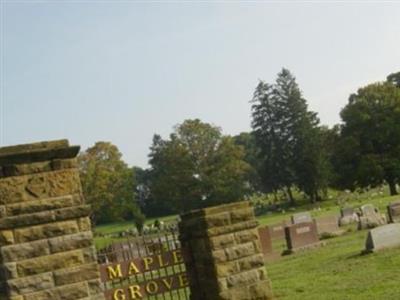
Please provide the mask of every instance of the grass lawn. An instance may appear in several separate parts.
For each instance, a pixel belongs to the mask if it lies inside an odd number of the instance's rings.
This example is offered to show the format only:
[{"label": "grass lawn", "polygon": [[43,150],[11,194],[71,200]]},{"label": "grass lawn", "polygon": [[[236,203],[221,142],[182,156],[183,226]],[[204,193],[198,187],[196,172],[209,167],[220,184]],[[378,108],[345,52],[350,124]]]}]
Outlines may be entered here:
[{"label": "grass lawn", "polygon": [[[275,261],[267,263],[267,271],[272,284],[274,294],[277,299],[288,300],[325,300],[367,299],[376,300],[400,300],[400,249],[387,250],[377,253],[366,255],[361,255],[361,251],[365,248],[365,242],[368,231],[358,231],[354,229],[341,236],[325,240],[326,246],[282,257]],[[294,211],[287,211],[283,213],[274,213],[257,217],[261,225],[275,223],[288,218],[295,212],[309,210],[315,218],[324,215],[339,214],[340,207],[333,201],[321,202],[320,209],[316,209],[307,204],[298,208]],[[382,213],[386,213],[386,206],[389,202],[400,199],[400,197],[378,197],[370,199],[361,199],[349,201],[346,205],[357,207],[367,203],[373,204],[379,208]],[[96,231],[107,233],[120,231],[129,228],[133,224],[123,223],[96,227]],[[281,252],[285,247],[285,242],[278,242],[274,244],[276,251]],[[113,241],[96,238],[96,244]],[[174,216],[166,218],[171,220]],[[155,220],[149,220],[149,224]]]},{"label": "grass lawn", "polygon": [[400,299],[400,249],[388,250],[381,252],[362,256],[360,252],[364,248],[367,231],[354,231],[339,237],[328,239],[324,247],[282,257],[281,259],[267,264],[267,269],[276,298],[289,300],[300,299],[318,299],[334,300],[357,299],[394,299]]}]

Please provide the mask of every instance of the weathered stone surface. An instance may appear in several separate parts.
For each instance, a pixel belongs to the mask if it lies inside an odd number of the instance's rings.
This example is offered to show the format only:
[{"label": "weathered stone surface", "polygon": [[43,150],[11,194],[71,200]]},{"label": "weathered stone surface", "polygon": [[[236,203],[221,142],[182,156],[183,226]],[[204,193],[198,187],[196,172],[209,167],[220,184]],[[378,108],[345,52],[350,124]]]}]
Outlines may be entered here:
[{"label": "weathered stone surface", "polygon": [[78,220],[78,224],[80,231],[91,231],[92,228],[90,219],[89,217],[85,217],[83,218],[79,218]]},{"label": "weathered stone surface", "polygon": [[291,216],[291,220],[292,224],[307,223],[312,222],[312,218],[310,213],[308,212],[302,212],[294,214]]},{"label": "weathered stone surface", "polygon": [[82,249],[82,251],[84,258],[85,263],[89,263],[96,262],[97,260],[97,252],[95,246],[90,246],[90,247]]},{"label": "weathered stone surface", "polygon": [[39,224],[48,223],[55,221],[55,216],[53,212],[51,211],[44,211],[46,212],[42,212],[36,213],[4,218],[0,219],[0,229],[10,229],[14,228],[27,226],[31,225],[35,225]]},{"label": "weathered stone surface", "polygon": [[18,154],[23,153],[28,153],[34,151],[41,150],[45,150],[50,151],[54,149],[66,148],[69,147],[69,142],[65,139],[60,139],[62,140],[47,141],[25,144],[16,145],[3,147],[0,148],[0,156],[2,157],[6,157],[10,155]]},{"label": "weathered stone surface", "polygon": [[254,210],[252,207],[249,207],[245,208],[233,210],[230,214],[231,214],[231,220],[232,224],[237,223],[244,222],[254,219]]},{"label": "weathered stone surface", "polygon": [[350,207],[344,207],[346,208],[341,208],[341,216],[339,220],[339,225],[341,226],[345,226],[354,223],[358,223],[359,221],[359,217],[355,211],[354,208]]},{"label": "weathered stone surface", "polygon": [[5,279],[17,278],[18,277],[17,266],[16,262],[11,262],[9,263],[3,263],[1,267],[4,275]]},{"label": "weathered stone surface", "polygon": [[244,230],[252,229],[256,228],[259,224],[257,220],[252,220],[248,221],[234,224],[230,226],[223,227],[209,228],[207,231],[207,235],[211,237],[212,236],[220,235],[239,231]]},{"label": "weathered stone surface", "polygon": [[91,246],[92,244],[93,235],[91,231],[81,232],[75,234],[69,235],[65,235],[60,237],[49,239],[48,242],[49,248],[51,253],[55,253],[69,251],[75,249],[86,248]]},{"label": "weathered stone surface", "polygon": [[49,244],[47,240],[34,241],[34,242],[18,244],[17,245],[5,246],[0,249],[1,255],[4,262],[18,261],[22,260],[50,254]]},{"label": "weathered stone surface", "polygon": [[51,161],[44,161],[46,162],[42,162],[27,164],[23,164],[7,165],[3,167],[4,176],[2,177],[19,176],[36,173],[47,172],[52,171]]},{"label": "weathered stone surface", "polygon": [[223,235],[214,237],[210,239],[210,244],[213,250],[221,249],[225,249],[227,247],[235,245],[235,237],[233,233],[231,234]]},{"label": "weathered stone surface", "polygon": [[65,196],[68,195],[81,194],[81,188],[78,171],[74,169],[65,170],[15,177],[11,177],[0,179],[0,204],[9,204],[28,201]]},{"label": "weathered stone surface", "polygon": [[284,228],[288,225],[289,225],[289,221],[284,221],[279,223],[268,225],[267,227],[270,233],[270,236],[272,240],[286,239],[285,238],[285,232]]},{"label": "weathered stone surface", "polygon": [[391,223],[400,223],[400,200],[393,202],[388,205],[387,208],[389,219]]},{"label": "weathered stone surface", "polygon": [[181,219],[186,223],[191,219],[196,219],[203,216],[216,214],[228,211],[237,210],[250,207],[250,203],[247,201],[243,201],[241,202],[236,202],[224,205],[221,205],[192,211],[181,215]]},{"label": "weathered stone surface", "polygon": [[228,260],[233,260],[252,255],[257,253],[253,243],[252,242],[248,242],[248,243],[241,244],[236,246],[230,247],[226,249],[225,250]]},{"label": "weathered stone surface", "polygon": [[222,277],[224,277],[229,276],[229,275],[238,273],[240,271],[239,266],[236,261],[232,261],[230,262],[226,262],[221,264],[217,264],[216,266],[216,270],[217,276]]},{"label": "weathered stone surface", "polygon": [[[5,166],[14,164],[18,164],[31,163],[51,160],[56,159],[62,159],[75,158],[81,148],[78,146],[69,146],[67,147],[59,147],[50,149],[48,148],[25,149],[21,151],[16,151],[12,153],[0,153],[0,165]],[[5,148],[1,148],[0,151],[1,151]],[[25,144],[20,146],[26,146]]]},{"label": "weathered stone surface", "polygon": [[255,255],[243,258],[237,261],[238,266],[240,271],[246,271],[248,270],[262,268],[264,265],[264,258],[262,254],[257,254]]},{"label": "weathered stone surface", "polygon": [[389,248],[400,247],[400,225],[398,222],[393,224],[389,224],[378,227],[373,229],[368,232],[366,243],[366,251],[371,252]]},{"label": "weathered stone surface", "polygon": [[210,227],[225,226],[230,225],[231,221],[231,217],[229,212],[223,212],[218,214],[212,215],[207,215],[204,217],[205,223],[204,221],[205,226]]},{"label": "weathered stone surface", "polygon": [[344,217],[353,216],[355,212],[354,208],[350,207],[343,207],[345,208],[341,208],[341,217]]},{"label": "weathered stone surface", "polygon": [[6,206],[4,205],[0,205],[0,218],[2,218],[6,217]]},{"label": "weathered stone surface", "polygon": [[39,292],[28,294],[24,296],[24,300],[75,300],[90,296],[88,288],[87,283],[83,283],[78,283],[54,288]]},{"label": "weathered stone surface", "polygon": [[319,239],[315,223],[313,221],[308,223],[304,223],[294,224],[285,228],[285,232],[287,245],[289,251],[294,251],[308,247],[319,243]]},{"label": "weathered stone surface", "polygon": [[0,178],[3,177],[20,176],[39,173],[55,171],[65,169],[70,169],[79,167],[76,158],[70,159],[59,159],[26,164],[18,164],[6,165],[1,168],[2,172],[0,172]]},{"label": "weathered stone surface", "polygon": [[371,204],[366,204],[362,206],[361,207],[360,209],[363,215],[363,216],[374,215],[379,211]]},{"label": "weathered stone surface", "polygon": [[97,263],[88,264],[82,265],[76,267],[58,270],[54,271],[54,278],[55,284],[59,286],[69,284],[86,281],[99,278],[99,272]]},{"label": "weathered stone surface", "polygon": [[258,239],[259,238],[258,231],[257,229],[252,229],[243,231],[236,232],[234,233],[235,239],[237,244],[240,244],[253,241]]},{"label": "weathered stone surface", "polygon": [[267,280],[263,280],[265,281],[260,281],[260,282],[249,287],[249,299],[266,300],[271,299],[273,298],[271,286],[270,282]]},{"label": "weathered stone surface", "polygon": [[55,210],[53,211],[55,216],[56,221],[61,221],[71,219],[78,219],[79,221],[79,218],[88,216],[91,212],[91,208],[90,205],[81,205],[77,206],[66,208]]},{"label": "weathered stone surface", "polygon": [[[99,297],[93,299],[99,299],[99,300],[104,298],[104,294],[102,294],[103,293],[102,284],[100,280],[98,279],[94,279],[87,281],[90,295],[99,295]],[[101,293],[101,296],[100,295]]]},{"label": "weathered stone surface", "polygon": [[238,286],[251,285],[257,283],[260,278],[259,272],[255,269],[256,270],[252,270],[232,275],[227,277],[227,281],[228,287],[234,287]]},{"label": "weathered stone surface", "polygon": [[361,207],[361,211],[362,215],[359,217],[358,230],[374,228],[378,226],[386,224],[386,216],[382,214],[379,213],[379,210],[372,205],[370,204],[366,204]]},{"label": "weathered stone surface", "polygon": [[73,158],[69,159],[55,159],[51,161],[51,166],[53,170],[58,170],[74,168],[78,168],[78,162],[76,158]]},{"label": "weathered stone surface", "polygon": [[36,240],[54,237],[63,235],[67,235],[77,233],[79,230],[78,223],[74,220],[68,221],[38,225],[30,227],[18,229],[15,230],[15,240],[20,243],[22,243]]},{"label": "weathered stone surface", "polygon": [[339,229],[339,220],[338,216],[337,216],[331,215],[333,216],[327,216],[316,218],[314,221],[316,225],[317,231],[320,236],[327,235],[339,235],[343,233],[344,232]]},{"label": "weathered stone surface", "polygon": [[70,195],[54,198],[40,199],[35,201],[31,201],[20,203],[13,204],[5,206],[6,208],[7,216],[12,216],[24,214],[28,214],[50,210],[52,210],[74,206],[82,203],[80,195],[76,195],[72,196]]},{"label": "weathered stone surface", "polygon": [[224,249],[220,249],[222,250],[213,251],[211,255],[213,259],[214,259],[216,263],[222,263],[228,261],[227,255]]},{"label": "weathered stone surface", "polygon": [[43,300],[48,299],[71,300],[84,299],[97,300],[104,299],[99,276],[96,254],[91,230],[89,206],[84,205],[76,158],[78,147],[69,147],[67,141],[57,141],[55,142],[0,148],[0,275],[0,289],[9,291],[6,300]]},{"label": "weathered stone surface", "polygon": [[74,251],[66,252],[47,256],[43,256],[18,262],[17,263],[17,272],[20,277],[38,274],[64,268],[72,267],[84,263],[84,253],[80,250],[76,250]]},{"label": "weathered stone surface", "polygon": [[267,282],[264,267],[264,259],[261,249],[260,239],[257,228],[258,223],[255,219],[253,209],[246,203],[236,203],[228,205],[197,211],[182,216],[182,221],[180,225],[181,242],[183,247],[189,247],[192,251],[192,260],[185,263],[190,279],[192,300],[220,300],[224,299],[239,300],[272,299],[270,285],[262,288],[257,284]]},{"label": "weathered stone surface", "polygon": [[51,272],[45,273],[33,276],[22,278],[10,280],[8,282],[9,291],[11,296],[17,296],[39,291],[40,290],[49,289],[54,287],[54,283],[53,276]]},{"label": "weathered stone surface", "polygon": [[262,253],[263,253],[265,257],[267,257],[273,253],[272,240],[270,235],[270,231],[265,227],[261,227],[259,228],[258,229],[259,239],[260,241]]},{"label": "weathered stone surface", "polygon": [[0,230],[0,246],[9,245],[14,243],[14,235],[12,230]]}]

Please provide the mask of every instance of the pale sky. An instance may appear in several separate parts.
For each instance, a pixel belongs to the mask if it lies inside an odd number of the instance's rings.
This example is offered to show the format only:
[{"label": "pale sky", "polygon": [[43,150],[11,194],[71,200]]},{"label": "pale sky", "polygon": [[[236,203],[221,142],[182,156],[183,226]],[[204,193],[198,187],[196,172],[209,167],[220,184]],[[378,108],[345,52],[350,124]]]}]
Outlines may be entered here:
[{"label": "pale sky", "polygon": [[386,2],[287,2],[283,3],[250,1],[234,2],[182,2],[89,1],[1,1],[1,119],[0,142],[1,146],[45,140],[68,138],[72,144],[79,144],[84,149],[98,141],[109,141],[117,145],[129,164],[146,167],[153,134],[158,133],[166,138],[175,125],[188,118],[197,118],[221,127],[226,135],[250,130],[250,100],[259,79],[272,83],[283,66],[290,69],[294,74],[312,110],[318,112],[322,124],[332,125],[340,122],[339,112],[347,102],[349,94],[369,83],[384,80],[388,74],[400,70],[400,1]]}]

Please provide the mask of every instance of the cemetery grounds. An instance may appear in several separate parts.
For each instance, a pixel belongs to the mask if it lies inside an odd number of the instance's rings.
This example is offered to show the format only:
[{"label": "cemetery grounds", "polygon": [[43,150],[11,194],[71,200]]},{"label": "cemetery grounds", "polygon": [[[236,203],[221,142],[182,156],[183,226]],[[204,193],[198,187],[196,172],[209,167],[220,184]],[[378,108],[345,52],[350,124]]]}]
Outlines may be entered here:
[{"label": "cemetery grounds", "polygon": [[[267,262],[267,269],[276,299],[293,300],[340,300],[367,299],[396,300],[400,299],[400,249],[385,250],[378,253],[362,255],[361,251],[365,248],[365,242],[368,230],[357,231],[356,225],[351,225],[346,228],[346,233],[339,237],[335,237],[324,240],[327,244],[320,248],[305,251],[282,257],[276,260]],[[321,208],[317,210],[312,208],[309,204],[299,207],[294,211],[288,211],[284,213],[275,213],[257,217],[261,225],[266,225],[289,219],[294,212],[310,210],[313,217],[328,215],[339,214],[340,207],[331,201],[321,203]],[[399,198],[400,197],[382,197],[366,198],[348,201],[347,205],[358,207],[369,202],[379,208],[381,213],[385,213],[387,204]],[[120,232],[132,227],[132,223],[118,223],[96,227],[97,232],[105,233]],[[98,248],[119,239],[102,238],[94,239]],[[274,250],[280,253],[285,249],[285,241],[274,243]],[[175,217],[171,216],[159,219],[169,221]],[[150,224],[154,219],[146,221]]]}]

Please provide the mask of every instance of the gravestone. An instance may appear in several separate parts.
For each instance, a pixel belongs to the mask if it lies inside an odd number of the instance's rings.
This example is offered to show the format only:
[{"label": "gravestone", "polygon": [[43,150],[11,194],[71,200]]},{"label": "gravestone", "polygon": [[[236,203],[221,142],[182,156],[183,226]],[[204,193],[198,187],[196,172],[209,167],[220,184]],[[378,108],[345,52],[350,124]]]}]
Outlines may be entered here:
[{"label": "gravestone", "polygon": [[400,200],[398,201],[397,201],[390,203],[387,207],[389,219],[391,223],[400,223]]},{"label": "gravestone", "polygon": [[366,204],[362,206],[361,207],[360,209],[363,216],[375,215],[378,211],[372,204]]},{"label": "gravestone", "polygon": [[386,219],[385,215],[379,213],[379,210],[371,204],[367,204],[362,206],[361,205],[360,212],[361,210],[361,215],[359,218],[358,229],[360,230],[365,229],[374,228],[378,226],[386,224]]},{"label": "gravestone", "polygon": [[350,207],[344,207],[346,208],[341,208],[341,216],[339,220],[339,225],[342,226],[348,225],[354,223],[358,223],[359,221],[359,217],[355,211],[354,208]]},{"label": "gravestone", "polygon": [[248,300],[255,299],[263,300],[272,299],[271,286],[265,270],[264,257],[261,249],[260,240],[257,228],[259,224],[255,218],[253,209],[247,201],[196,210],[182,215],[179,225],[180,239],[182,248],[190,250],[191,256],[185,263],[190,283],[191,295],[191,300],[220,299]]},{"label": "gravestone", "polygon": [[331,215],[333,216],[327,216],[316,218],[314,221],[316,225],[318,234],[321,236],[324,235],[339,235],[343,233],[343,230],[340,230],[339,225],[339,220],[338,216],[337,216]]},{"label": "gravestone", "polygon": [[101,289],[96,253],[93,243],[90,218],[90,207],[84,203],[76,157],[79,150],[79,146],[70,146],[67,140],[54,141],[0,148],[0,267],[2,272],[3,288],[0,292],[9,300],[49,300],[104,299]]},{"label": "gravestone", "polygon": [[318,234],[316,226],[314,222],[309,222],[307,223],[301,223],[295,224],[285,227],[285,234],[287,245],[288,250],[284,252],[286,254],[312,247],[316,247],[322,245],[322,244],[319,240]]},{"label": "gravestone", "polygon": [[270,234],[270,232],[267,227],[259,227],[258,230],[259,235],[260,239],[261,248],[264,255],[264,258],[268,258],[273,252],[272,240]]},{"label": "gravestone", "polygon": [[269,231],[271,239],[274,240],[285,239],[285,232],[284,228],[288,225],[289,222],[287,221],[282,221],[282,222],[269,225],[267,227]]},{"label": "gravestone", "polygon": [[350,207],[344,207],[346,208],[341,208],[341,217],[346,217],[353,216],[355,212],[354,208]]},{"label": "gravestone", "polygon": [[291,216],[291,220],[292,224],[307,223],[312,222],[312,218],[310,212],[301,212],[299,213],[294,214]]},{"label": "gravestone", "polygon": [[378,251],[384,249],[398,247],[400,247],[400,223],[395,223],[393,224],[389,224],[378,227],[373,229],[368,232],[366,243],[366,247],[365,252],[371,252]]}]

